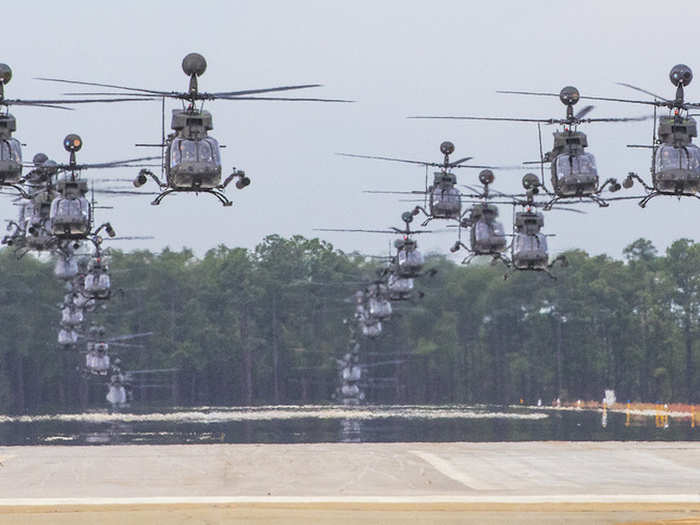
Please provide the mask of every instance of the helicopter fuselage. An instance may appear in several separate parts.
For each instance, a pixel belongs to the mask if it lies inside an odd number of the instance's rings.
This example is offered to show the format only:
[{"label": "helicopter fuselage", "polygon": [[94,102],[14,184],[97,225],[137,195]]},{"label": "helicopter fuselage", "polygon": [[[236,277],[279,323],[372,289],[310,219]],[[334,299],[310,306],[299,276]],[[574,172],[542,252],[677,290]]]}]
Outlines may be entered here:
[{"label": "helicopter fuselage", "polygon": [[660,145],[655,145],[652,154],[652,180],[654,188],[658,193],[676,195],[691,195],[700,191],[700,148],[691,142],[697,135],[697,128],[696,121],[690,117],[684,118],[677,116],[660,117],[658,123],[658,134]]},{"label": "helicopter fuselage", "polygon": [[599,179],[594,156],[584,150],[588,145],[586,135],[582,132],[572,130],[567,128],[563,131],[554,132],[554,145],[552,151],[547,154],[546,159],[551,162],[551,180],[555,194],[560,197],[576,197],[589,196],[598,192]]},{"label": "helicopter fuselage", "polygon": [[455,187],[457,182],[455,174],[444,171],[439,172],[435,172],[433,185],[428,187],[430,217],[437,219],[459,219],[461,215],[461,198],[459,190]]},{"label": "helicopter fuselage", "polygon": [[193,110],[173,110],[171,127],[176,133],[167,139],[165,164],[167,180],[167,184],[170,188],[181,191],[211,190],[220,186],[222,181],[222,173],[219,146],[218,142],[212,137],[207,136],[207,132],[213,128],[211,114],[206,111]]}]

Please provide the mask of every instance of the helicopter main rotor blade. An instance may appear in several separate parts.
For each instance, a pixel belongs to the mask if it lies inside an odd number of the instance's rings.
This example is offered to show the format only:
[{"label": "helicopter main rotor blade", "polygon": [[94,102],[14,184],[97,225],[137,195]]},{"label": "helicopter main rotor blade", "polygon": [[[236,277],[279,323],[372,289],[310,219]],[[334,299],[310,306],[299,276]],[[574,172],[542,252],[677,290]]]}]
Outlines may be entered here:
[{"label": "helicopter main rotor blade", "polygon": [[172,92],[143,89],[144,88],[134,88],[125,86],[110,84],[91,82],[42,77],[35,77],[36,80],[70,84],[75,85],[85,85],[89,86],[113,88],[130,91],[135,91],[147,94],[170,97],[181,95],[177,92]]},{"label": "helicopter main rotor blade", "polygon": [[663,101],[671,103],[672,101],[658,95],[654,93],[644,89],[627,83],[621,82],[617,82],[616,84],[641,92]]},{"label": "helicopter main rotor blade", "polygon": [[475,157],[470,156],[466,157],[447,163],[448,168],[449,167],[454,167],[465,162],[470,160],[474,158]]},{"label": "helicopter main rotor blade", "polygon": [[154,236],[118,236],[116,237],[111,237],[103,238],[103,241],[107,241],[130,240],[151,240],[155,238]]},{"label": "helicopter main rotor blade", "polygon": [[378,194],[388,194],[415,195],[417,194],[424,195],[428,193],[423,190],[402,191],[382,190],[363,190],[363,193]]},{"label": "helicopter main rotor blade", "polygon": [[525,95],[544,96],[548,96],[559,97],[561,94],[557,93],[533,92],[523,91],[501,90],[497,90],[496,93],[505,94],[516,94]]},{"label": "helicopter main rotor blade", "polygon": [[17,100],[19,99],[12,100],[4,99],[0,101],[0,105],[4,105],[8,106],[12,105],[16,105],[32,107],[41,107],[57,109],[69,110],[73,110],[75,109],[50,103],[33,101]]},{"label": "helicopter main rotor blade", "polygon": [[[122,167],[135,167],[130,163],[136,163],[144,161],[156,160],[160,160],[161,157],[152,156],[150,157],[145,157],[102,163],[98,163],[78,164],[74,167],[77,169],[99,168]],[[70,164],[60,164],[58,168],[71,168]]]},{"label": "helicopter main rotor blade", "polygon": [[456,120],[469,120],[492,121],[526,122],[553,124],[563,122],[559,119],[541,119],[519,118],[495,117],[486,117],[464,116],[409,116],[408,119],[433,119]]},{"label": "helicopter main rotor blade", "polygon": [[249,95],[263,93],[283,91],[322,87],[322,84],[306,84],[302,85],[297,85],[283,86],[268,88],[254,89],[235,91],[225,92],[203,93],[203,95],[209,95],[215,97],[234,97],[244,95]]},{"label": "helicopter main rotor blade", "polygon": [[581,119],[580,122],[583,123],[609,122],[622,122],[643,121],[648,120],[654,118],[651,114],[646,116],[637,117],[615,118],[603,118]]},{"label": "helicopter main rotor blade", "polygon": [[348,157],[370,159],[378,160],[382,160],[412,164],[424,166],[443,166],[440,164],[428,162],[396,158],[380,156],[375,156],[355,154],[343,153],[335,153],[336,155]]},{"label": "helicopter main rotor blade", "polygon": [[395,234],[396,232],[392,230],[378,230],[356,229],[345,229],[323,228],[314,228],[313,231],[337,232],[341,232],[364,233],[374,233],[391,234]]},{"label": "helicopter main rotor blade", "polygon": [[632,103],[666,107],[669,103],[661,101],[652,101],[642,100],[626,99],[607,97],[585,96],[581,96],[580,99],[591,100],[610,101],[615,102]]},{"label": "helicopter main rotor blade", "polygon": [[245,101],[254,100],[277,101],[290,101],[313,102],[323,102],[346,103],[352,103],[356,102],[352,100],[340,99],[312,98],[277,97],[258,97],[238,96],[234,97],[218,96],[211,99],[214,100],[247,100]]},{"label": "helicopter main rotor blade", "polygon": [[139,333],[121,336],[118,336],[107,339],[107,342],[111,343],[114,342],[129,340],[137,338],[149,336],[154,334],[154,332],[145,332],[143,333]]},{"label": "helicopter main rotor blade", "polygon": [[593,105],[589,105],[584,107],[574,116],[574,119],[579,120],[589,113],[594,107]]}]

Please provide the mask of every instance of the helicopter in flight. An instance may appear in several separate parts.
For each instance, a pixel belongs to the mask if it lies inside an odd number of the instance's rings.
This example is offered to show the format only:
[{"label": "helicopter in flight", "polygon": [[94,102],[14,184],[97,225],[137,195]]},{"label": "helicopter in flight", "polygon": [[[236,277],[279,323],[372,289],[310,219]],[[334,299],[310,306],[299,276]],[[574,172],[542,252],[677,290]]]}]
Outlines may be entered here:
[{"label": "helicopter in flight", "polygon": [[[458,239],[450,249],[453,254],[461,249],[465,249],[469,253],[461,263],[468,264],[475,256],[487,256],[492,257],[493,262],[500,260],[505,263],[504,255],[507,245],[506,235],[502,223],[498,219],[499,212],[497,206],[488,202],[493,193],[489,186],[495,181],[495,176],[492,170],[484,169],[479,174],[479,180],[483,186],[483,191],[471,196],[478,199],[467,211],[458,226]],[[462,229],[469,229],[469,246],[463,242],[461,236]],[[497,192],[501,196],[507,195]]]},{"label": "helicopter in flight", "polygon": [[[545,205],[541,203],[537,203],[534,199],[540,184],[539,178],[535,174],[529,173],[523,177],[523,185],[527,192],[527,200],[519,202],[515,201],[514,204],[521,204],[525,209],[514,214],[514,235],[511,247],[510,272],[506,274],[505,278],[514,271],[535,271],[544,272],[551,278],[556,279],[550,271],[558,262],[564,267],[568,267],[568,261],[564,255],[559,255],[550,262],[547,241],[547,235],[542,232],[544,225],[544,215],[535,208]],[[582,213],[578,210],[558,207],[565,210]]]},{"label": "helicopter in flight", "polygon": [[[142,169],[133,182],[136,187],[144,186],[150,177],[159,187],[162,192],[150,203],[157,206],[167,195],[178,192],[208,193],[214,196],[225,206],[232,206],[231,202],[222,191],[235,179],[237,188],[242,189],[250,185],[250,179],[243,171],[235,169],[222,181],[222,166],[219,142],[207,133],[213,129],[212,113],[203,109],[204,101],[223,100],[311,101],[316,102],[352,102],[347,100],[335,99],[259,96],[268,93],[320,87],[320,83],[211,93],[199,91],[198,81],[207,69],[207,62],[201,54],[191,52],[182,60],[182,69],[189,78],[189,86],[186,92],[152,90],[109,84],[40,77],[40,80],[123,90],[118,93],[71,93],[71,95],[128,95],[162,100],[162,131],[160,144],[137,144],[137,146],[149,146],[162,148],[161,177],[147,169]],[[174,132],[165,137],[165,98],[173,98],[183,101],[183,109],[172,110],[171,128]]]},{"label": "helicopter in flight", "polygon": [[157,159],[157,157],[149,157],[102,163],[78,164],[76,160],[76,153],[84,146],[80,135],[70,134],[64,138],[63,145],[69,156],[69,164],[57,164],[52,168],[64,175],[63,179],[56,182],[55,187],[58,195],[52,200],[49,213],[49,222],[50,232],[59,241],[73,241],[84,240],[97,235],[104,229],[111,238],[116,235],[112,225],[107,222],[102,224],[93,231],[93,206],[86,196],[88,192],[87,180],[79,178],[80,171],[91,169],[118,168],[132,167],[139,162]]},{"label": "helicopter in flight", "polygon": [[[464,164],[474,157],[466,157],[451,161],[449,156],[454,153],[455,147],[451,141],[443,141],[440,145],[440,150],[444,157],[442,162],[438,163],[434,162],[410,160],[390,157],[361,155],[344,153],[337,153],[337,155],[348,157],[390,161],[424,166],[426,171],[425,178],[425,190],[403,192],[367,190],[367,193],[379,193],[425,195],[423,206],[417,205],[412,212],[414,216],[422,213],[427,217],[421,225],[425,226],[431,221],[437,219],[455,220],[459,221],[462,217],[462,195],[457,186],[457,176],[451,171],[456,168],[486,169],[495,167],[470,164]],[[428,170],[432,166],[440,169],[433,173],[433,182],[429,185],[428,176]]]},{"label": "helicopter in flight", "polygon": [[[578,130],[579,125],[588,123],[605,122],[626,122],[647,120],[650,116],[626,118],[586,118],[595,106],[589,105],[574,113],[574,107],[580,99],[589,97],[581,97],[578,89],[572,86],[566,86],[558,93],[543,93],[519,91],[497,91],[501,93],[528,95],[557,96],[566,107],[566,116],[562,118],[551,118],[547,119],[529,118],[460,116],[413,116],[408,118],[496,121],[537,123],[540,146],[540,160],[525,164],[539,164],[541,168],[541,185],[544,191],[552,197],[548,205],[550,206],[560,199],[569,199],[574,198],[592,200],[602,207],[609,206],[608,200],[600,196],[606,187],[612,192],[618,192],[622,188],[616,178],[610,178],[600,184],[595,158],[592,153],[586,151],[588,140],[586,134]],[[541,124],[563,126],[553,133],[554,142],[551,150],[544,154],[542,146]],[[550,164],[552,191],[548,190],[545,184],[544,164]]]},{"label": "helicopter in flight", "polygon": [[[639,100],[603,97],[581,97],[598,100],[649,105],[654,107],[654,120],[651,145],[629,145],[630,148],[643,148],[652,150],[651,171],[652,184],[648,185],[638,174],[631,171],[622,184],[627,188],[632,187],[635,180],[642,184],[647,193],[638,203],[642,208],[654,197],[660,195],[700,197],[700,148],[692,142],[697,135],[697,124],[689,110],[700,109],[700,103],[685,102],[685,88],[692,82],[693,76],[692,69],[683,64],[677,64],[669,71],[669,78],[676,91],[674,98],[665,98],[649,91],[627,83],[618,84],[651,96],[654,100]],[[657,116],[657,108],[668,108],[668,114]]]}]

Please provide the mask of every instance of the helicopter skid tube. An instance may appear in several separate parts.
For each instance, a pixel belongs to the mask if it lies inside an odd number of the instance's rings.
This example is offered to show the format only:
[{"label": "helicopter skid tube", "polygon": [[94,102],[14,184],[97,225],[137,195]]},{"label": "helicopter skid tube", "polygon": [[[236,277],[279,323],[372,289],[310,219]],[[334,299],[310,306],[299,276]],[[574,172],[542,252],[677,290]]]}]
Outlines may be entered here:
[{"label": "helicopter skid tube", "polygon": [[172,193],[178,193],[182,192],[187,193],[207,193],[213,195],[221,202],[223,206],[232,206],[233,203],[221,192],[214,189],[190,188],[171,188],[160,193],[151,203],[153,205],[159,205],[166,196]]}]

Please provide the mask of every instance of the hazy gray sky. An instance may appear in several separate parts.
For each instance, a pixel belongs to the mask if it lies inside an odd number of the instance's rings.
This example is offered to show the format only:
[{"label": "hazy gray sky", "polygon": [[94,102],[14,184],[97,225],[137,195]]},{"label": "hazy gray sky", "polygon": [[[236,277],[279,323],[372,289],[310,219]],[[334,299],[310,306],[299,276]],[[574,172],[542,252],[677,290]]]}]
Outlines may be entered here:
[{"label": "hazy gray sky", "polygon": [[[674,92],[667,73],[675,63],[686,63],[700,75],[696,31],[700,16],[700,1],[675,1],[671,10],[651,1],[502,1],[478,2],[452,1],[306,1],[126,2],[9,2],[3,5],[3,60],[13,68],[14,78],[5,90],[8,98],[57,97],[62,86],[31,80],[36,76],[51,76],[169,90],[185,90],[188,82],[179,65],[184,55],[194,50],[205,55],[209,67],[200,80],[200,90],[217,91],[317,82],[325,84],[307,95],[355,99],[356,104],[221,101],[207,104],[214,117],[213,136],[228,147],[223,150],[224,169],[243,168],[253,181],[245,191],[227,190],[235,206],[223,209],[212,196],[177,195],[155,208],[148,197],[110,199],[116,209],[99,212],[99,219],[110,219],[120,235],[151,234],[154,241],[124,244],[123,248],[193,247],[198,255],[217,244],[252,247],[269,233],[314,235],[313,227],[384,227],[398,222],[399,214],[410,206],[393,197],[362,194],[363,189],[422,189],[424,172],[420,167],[336,157],[335,151],[439,160],[439,142],[452,139],[458,156],[473,155],[479,163],[510,165],[538,158],[536,127],[520,124],[406,120],[410,114],[437,114],[551,117],[564,116],[564,106],[556,99],[495,94],[496,89],[558,90],[567,83],[577,86],[582,94],[626,97],[636,94],[614,83],[623,80],[671,97]],[[57,160],[66,159],[60,140],[69,132],[79,132],[85,144],[78,158],[84,162],[113,160],[144,155],[133,143],[158,141],[160,132],[160,102],[85,106],[73,112],[13,107],[18,125],[16,136],[27,144],[25,158],[41,150]],[[650,238],[661,250],[678,237],[695,238],[700,200],[658,197],[644,211],[631,201],[602,210],[587,205],[588,215],[549,213],[545,222],[554,252],[573,247],[619,256],[624,245],[641,236]],[[602,178],[623,177],[632,170],[649,179],[650,152],[624,148],[628,143],[648,143],[652,130],[652,123],[595,124],[585,127]],[[341,250],[385,251],[388,239],[360,234],[323,234]],[[601,102],[591,116],[629,116],[647,113],[646,107]],[[496,173],[498,189],[518,192],[522,171]],[[443,235],[421,239],[423,248],[447,253],[453,237]],[[90,177],[134,177],[137,169],[87,172]],[[7,198],[0,201],[0,217],[11,218],[17,212]],[[686,91],[688,100],[700,101],[700,76]],[[459,182],[476,183],[477,171],[460,170]],[[512,213],[505,206],[501,211],[506,223]],[[550,129],[545,129],[545,143],[551,145]]]}]

